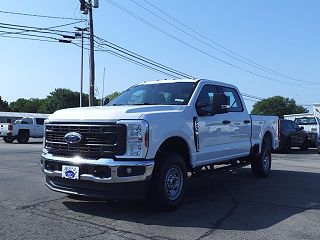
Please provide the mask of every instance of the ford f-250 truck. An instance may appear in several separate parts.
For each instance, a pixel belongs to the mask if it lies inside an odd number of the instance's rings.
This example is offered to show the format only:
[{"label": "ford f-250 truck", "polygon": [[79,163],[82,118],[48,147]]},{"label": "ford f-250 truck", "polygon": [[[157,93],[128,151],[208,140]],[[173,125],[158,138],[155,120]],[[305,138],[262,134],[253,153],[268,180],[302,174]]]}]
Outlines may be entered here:
[{"label": "ford f-250 truck", "polygon": [[267,177],[271,166],[271,150],[278,147],[278,118],[269,116],[250,116],[236,86],[220,82],[208,80],[164,80],[139,84],[130,88],[106,106],[59,110],[50,116],[45,123],[45,131],[43,151],[41,162],[42,169],[46,177],[46,185],[53,190],[72,195],[97,196],[109,198],[129,198],[142,194],[148,196],[156,207],[167,210],[174,209],[182,202],[188,177],[251,164],[252,172],[255,177]]}]

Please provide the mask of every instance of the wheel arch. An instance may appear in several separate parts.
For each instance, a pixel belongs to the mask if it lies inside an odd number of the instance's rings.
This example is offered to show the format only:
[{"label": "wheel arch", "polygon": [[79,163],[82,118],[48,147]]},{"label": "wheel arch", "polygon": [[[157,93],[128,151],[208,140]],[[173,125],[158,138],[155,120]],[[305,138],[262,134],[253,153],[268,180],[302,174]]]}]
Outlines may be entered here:
[{"label": "wheel arch", "polygon": [[173,137],[168,138],[164,141],[162,143],[157,151],[155,159],[157,160],[161,154],[161,153],[170,152],[176,153],[182,156],[183,160],[185,161],[188,172],[192,168],[191,159],[190,149],[188,144],[186,140],[181,137],[177,136],[173,136]]}]

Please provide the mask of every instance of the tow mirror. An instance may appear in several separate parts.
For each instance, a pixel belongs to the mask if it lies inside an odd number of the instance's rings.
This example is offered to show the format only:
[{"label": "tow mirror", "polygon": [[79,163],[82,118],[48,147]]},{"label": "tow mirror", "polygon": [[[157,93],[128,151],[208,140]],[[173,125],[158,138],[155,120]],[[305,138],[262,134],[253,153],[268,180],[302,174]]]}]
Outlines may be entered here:
[{"label": "tow mirror", "polygon": [[105,98],[104,101],[104,105],[107,105],[110,101],[110,99],[109,98]]},{"label": "tow mirror", "polygon": [[213,102],[212,113],[214,114],[218,114],[227,113],[230,106],[229,105],[229,97],[227,96],[223,93],[215,93],[213,97]]}]

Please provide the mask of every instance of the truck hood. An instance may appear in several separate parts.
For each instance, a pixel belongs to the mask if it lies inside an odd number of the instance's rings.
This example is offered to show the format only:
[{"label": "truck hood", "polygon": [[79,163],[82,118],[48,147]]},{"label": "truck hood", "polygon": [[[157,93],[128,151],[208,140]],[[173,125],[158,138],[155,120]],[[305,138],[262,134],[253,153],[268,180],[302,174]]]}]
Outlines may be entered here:
[{"label": "truck hood", "polygon": [[132,105],[130,106],[102,106],[90,107],[74,108],[59,110],[52,114],[48,119],[50,121],[63,121],[84,122],[82,121],[91,122],[105,122],[106,120],[109,122],[115,122],[121,119],[139,119],[143,116],[158,113],[178,112],[182,110],[185,106],[171,106],[165,105],[143,106]]}]

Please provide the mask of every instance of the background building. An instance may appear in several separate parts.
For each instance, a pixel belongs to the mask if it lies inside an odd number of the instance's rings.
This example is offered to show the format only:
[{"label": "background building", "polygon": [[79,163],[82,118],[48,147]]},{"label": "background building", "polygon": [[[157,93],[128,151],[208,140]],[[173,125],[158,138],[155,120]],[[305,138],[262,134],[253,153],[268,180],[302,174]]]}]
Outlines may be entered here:
[{"label": "background building", "polygon": [[20,119],[24,117],[31,117],[46,118],[50,115],[48,114],[34,113],[30,113],[12,112],[0,112],[0,123],[14,123],[14,121]]}]

